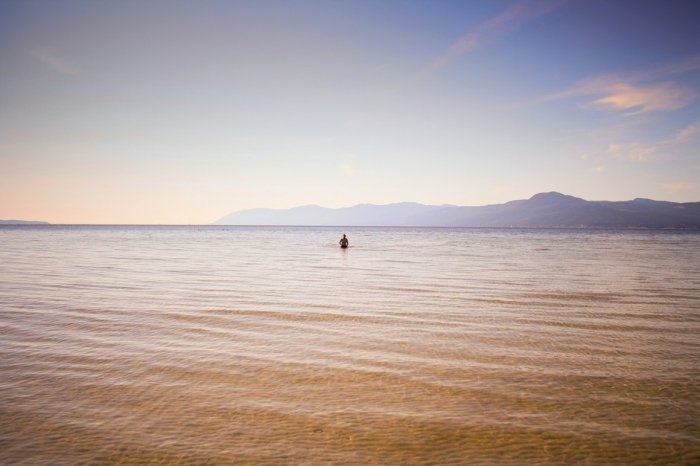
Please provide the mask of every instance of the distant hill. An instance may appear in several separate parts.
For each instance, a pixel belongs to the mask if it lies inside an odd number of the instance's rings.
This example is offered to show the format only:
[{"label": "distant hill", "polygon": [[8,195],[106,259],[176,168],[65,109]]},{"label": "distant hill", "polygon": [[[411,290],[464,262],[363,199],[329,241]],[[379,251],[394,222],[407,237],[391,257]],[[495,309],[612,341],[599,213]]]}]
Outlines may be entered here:
[{"label": "distant hill", "polygon": [[680,203],[642,199],[616,202],[606,201],[590,201],[554,192],[536,194],[529,199],[511,201],[507,203],[474,207],[463,207],[451,205],[434,206],[415,203],[403,203],[384,205],[361,204],[353,207],[333,209],[312,205],[283,210],[271,209],[254,209],[234,212],[213,223],[220,225],[307,225],[330,226],[424,226],[447,227],[517,227],[540,228],[645,228],[700,229],[700,202]]},{"label": "distant hill", "polygon": [[0,220],[0,225],[34,225],[49,224],[49,222],[39,221],[16,220],[9,219],[11,220]]}]

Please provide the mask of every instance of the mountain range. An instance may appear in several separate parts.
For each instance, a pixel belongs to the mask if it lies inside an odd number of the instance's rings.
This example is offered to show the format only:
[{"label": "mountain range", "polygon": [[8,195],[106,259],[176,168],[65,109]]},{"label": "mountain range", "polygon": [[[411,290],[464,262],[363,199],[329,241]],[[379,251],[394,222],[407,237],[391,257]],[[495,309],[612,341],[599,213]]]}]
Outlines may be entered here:
[{"label": "mountain range", "polygon": [[524,228],[643,228],[700,229],[700,202],[680,203],[637,198],[629,201],[591,201],[555,192],[537,194],[528,199],[511,201],[506,203],[472,207],[449,205],[426,205],[408,202],[384,205],[362,204],[351,207],[334,209],[311,205],[282,210],[262,208],[238,211],[225,216],[213,223],[219,225],[295,225],[334,226],[414,226],[437,227],[501,227]]},{"label": "mountain range", "polygon": [[42,221],[38,221],[18,220],[11,219],[9,220],[0,220],[0,225],[31,225],[48,224],[50,223]]}]

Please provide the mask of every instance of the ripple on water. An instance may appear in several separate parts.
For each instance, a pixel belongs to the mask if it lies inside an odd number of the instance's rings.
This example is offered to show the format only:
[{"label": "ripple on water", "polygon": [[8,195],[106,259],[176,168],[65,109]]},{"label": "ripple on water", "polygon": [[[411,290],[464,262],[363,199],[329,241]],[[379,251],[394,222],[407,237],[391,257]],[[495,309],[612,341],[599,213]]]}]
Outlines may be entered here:
[{"label": "ripple on water", "polygon": [[[0,331],[0,463],[38,464],[189,464],[198,463],[331,464],[492,464],[497,463],[700,464],[699,385],[700,303],[700,235],[594,232],[419,229],[358,229],[346,231],[358,246],[344,253],[333,247],[336,230],[320,228],[56,227],[0,230]],[[417,253],[408,258],[398,244],[414,243]]]}]

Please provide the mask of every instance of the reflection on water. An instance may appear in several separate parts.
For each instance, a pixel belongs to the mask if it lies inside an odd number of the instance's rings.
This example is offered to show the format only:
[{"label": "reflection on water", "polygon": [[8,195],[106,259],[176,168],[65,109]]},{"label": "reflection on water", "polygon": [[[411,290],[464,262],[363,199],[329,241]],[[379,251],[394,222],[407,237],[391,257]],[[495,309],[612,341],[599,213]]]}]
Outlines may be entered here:
[{"label": "reflection on water", "polygon": [[0,227],[0,462],[25,464],[130,463],[402,464],[529,463],[700,464],[700,235],[662,232],[610,232],[346,228],[352,247],[345,252],[336,247],[341,231],[330,228],[155,227]]}]

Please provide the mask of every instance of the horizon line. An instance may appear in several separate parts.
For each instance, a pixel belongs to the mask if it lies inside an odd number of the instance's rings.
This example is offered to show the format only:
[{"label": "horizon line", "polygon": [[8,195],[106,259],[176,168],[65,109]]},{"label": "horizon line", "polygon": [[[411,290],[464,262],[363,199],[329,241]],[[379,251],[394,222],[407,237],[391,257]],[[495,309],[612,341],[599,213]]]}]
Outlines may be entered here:
[{"label": "horizon line", "polygon": [[205,224],[179,224],[105,223],[54,223],[44,222],[42,223],[0,223],[0,228],[7,227],[26,227],[30,228],[41,227],[199,227],[222,228],[329,228],[347,228],[351,229],[360,228],[423,229],[471,229],[494,230],[600,230],[608,231],[621,230],[651,231],[700,231],[700,227],[657,227],[617,226],[610,227],[602,226],[503,226],[452,226],[438,225],[434,226],[418,225],[334,225],[312,224],[215,224],[211,223]]}]

